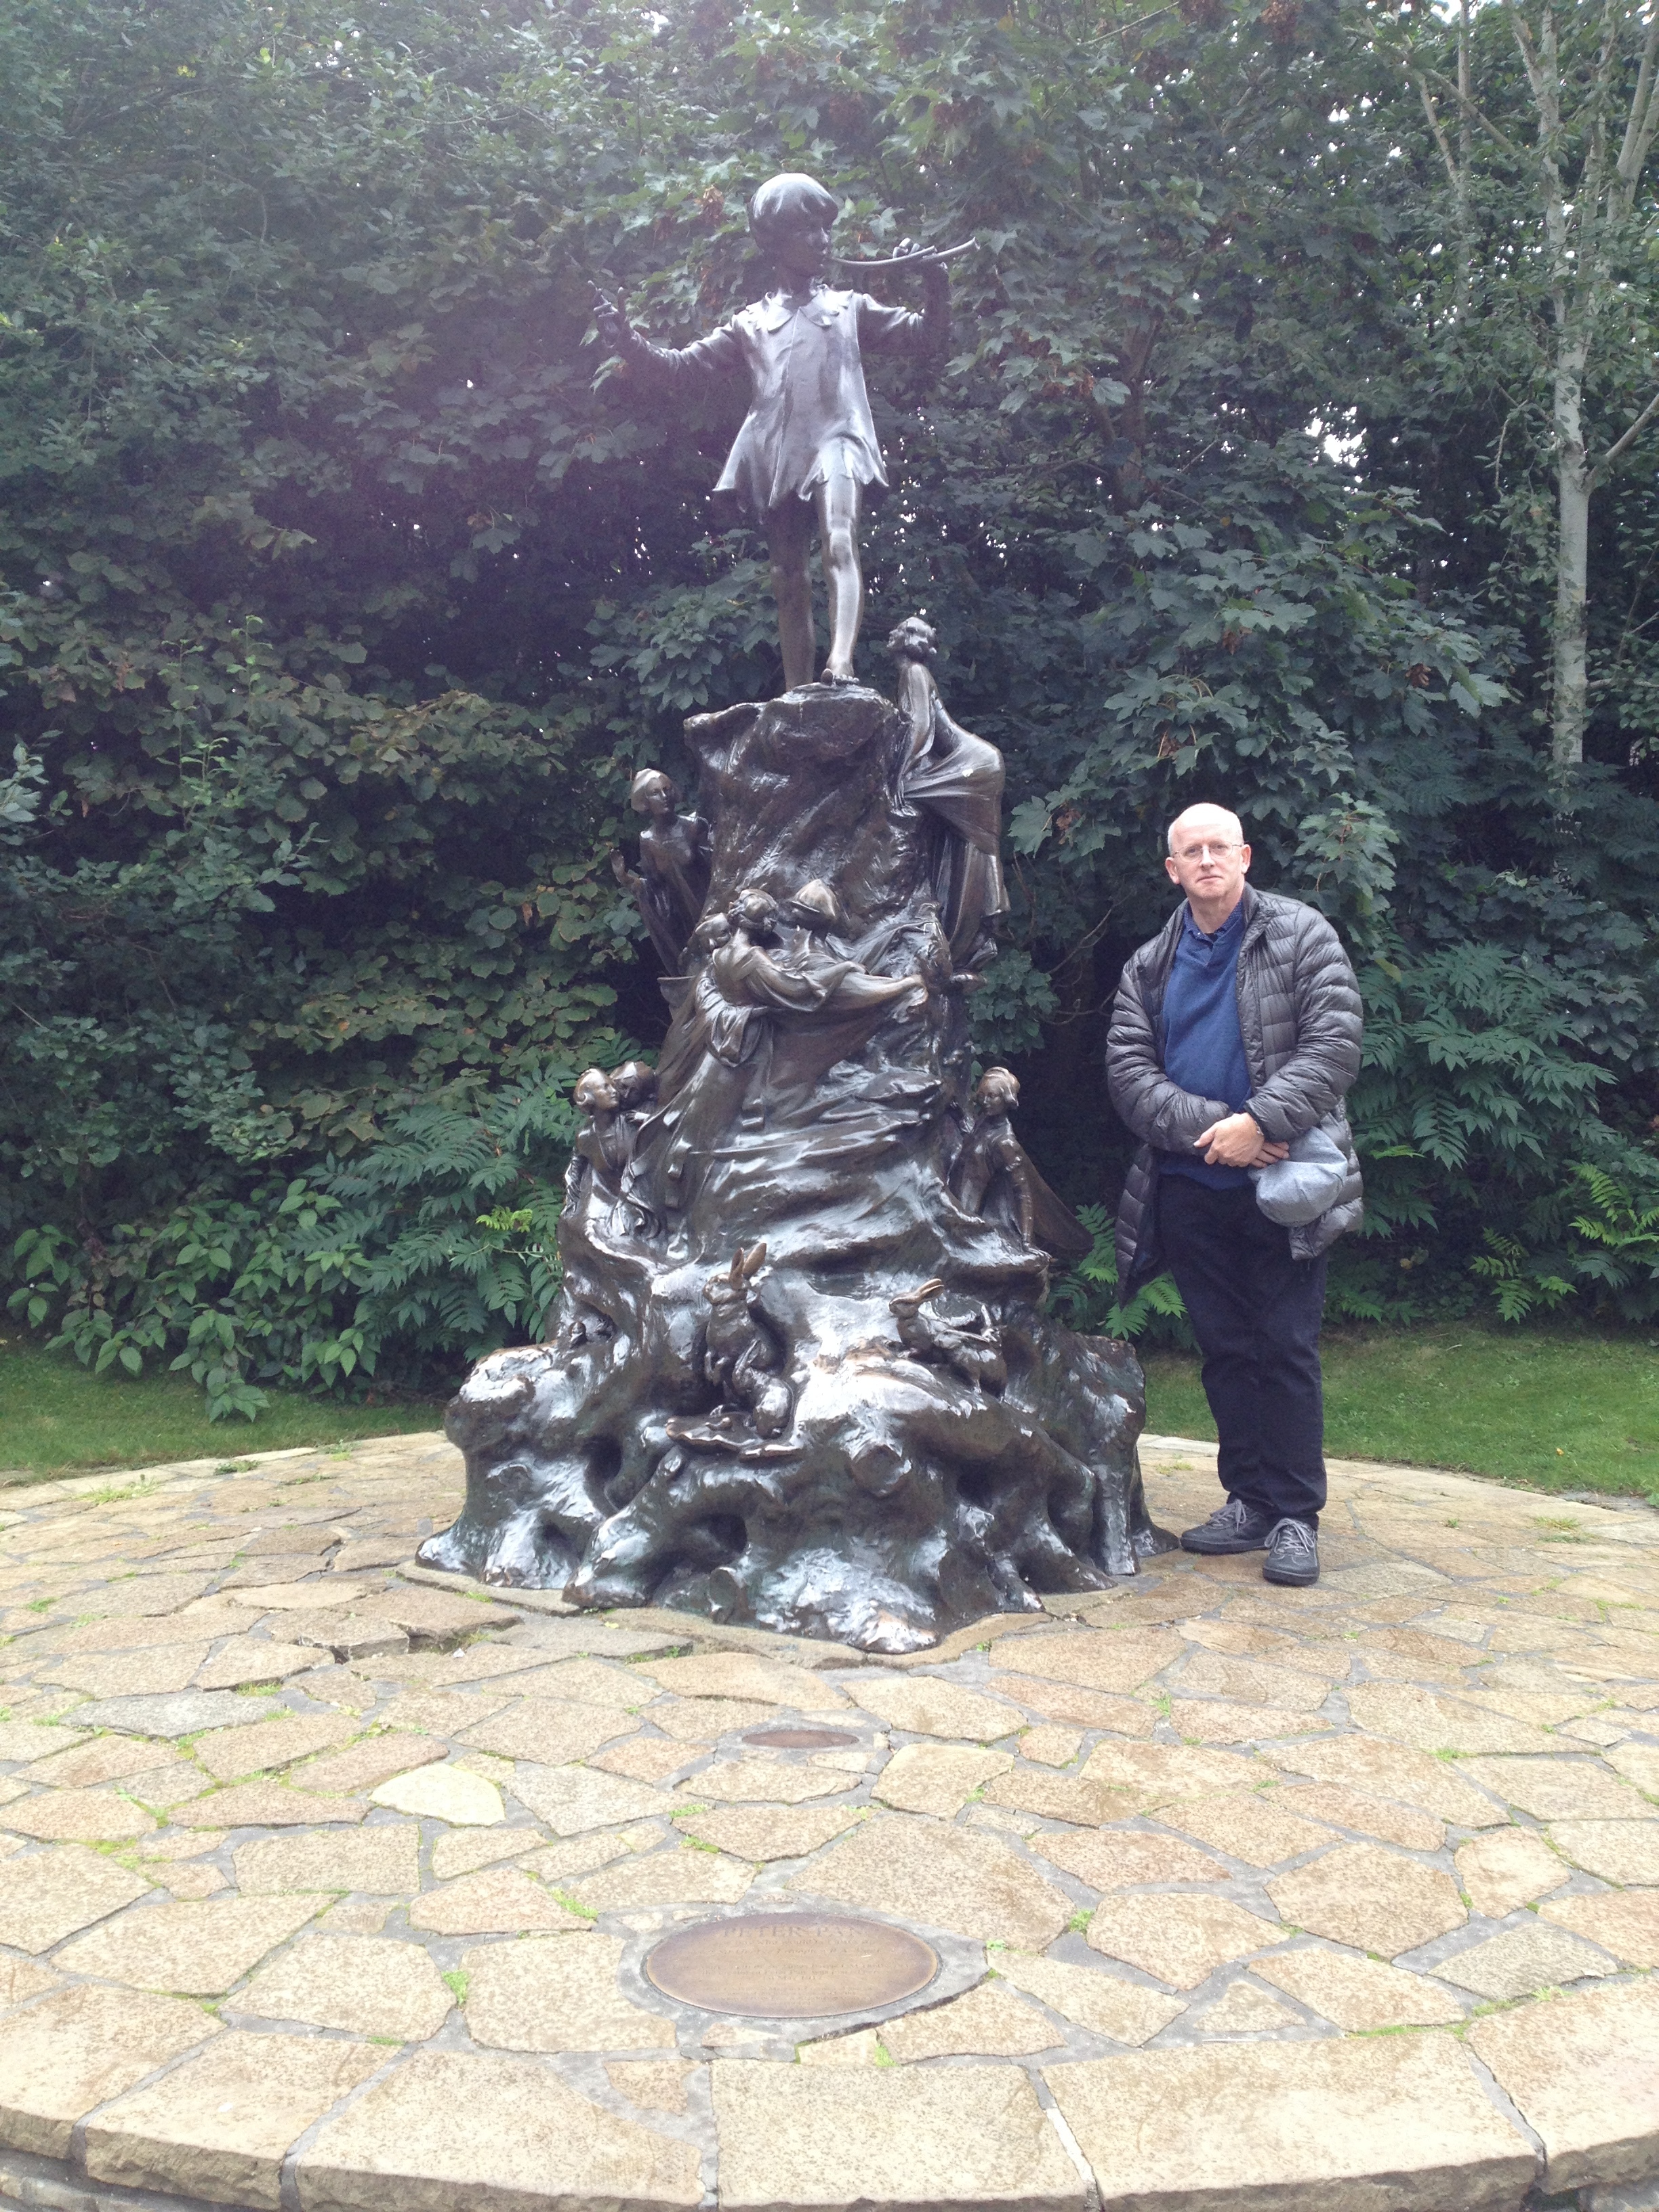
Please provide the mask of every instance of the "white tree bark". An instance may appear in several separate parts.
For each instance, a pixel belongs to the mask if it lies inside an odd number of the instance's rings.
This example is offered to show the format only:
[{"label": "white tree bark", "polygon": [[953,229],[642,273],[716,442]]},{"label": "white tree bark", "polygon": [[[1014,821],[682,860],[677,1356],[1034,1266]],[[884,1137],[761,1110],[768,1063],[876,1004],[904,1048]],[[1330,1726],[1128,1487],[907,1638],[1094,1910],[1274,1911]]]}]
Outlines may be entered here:
[{"label": "white tree bark", "polygon": [[[1598,331],[1619,284],[1619,246],[1626,240],[1659,119],[1659,0],[1603,0],[1597,61],[1587,79],[1560,51],[1559,9],[1565,0],[1502,0],[1522,60],[1535,118],[1534,171],[1549,313],[1541,369],[1548,374],[1557,486],[1554,609],[1552,620],[1551,757],[1553,771],[1565,780],[1582,762],[1589,704],[1588,643],[1589,526],[1593,497],[1607,471],[1659,411],[1659,394],[1594,462],[1590,458],[1584,422],[1585,390]],[[1525,153],[1481,112],[1470,83],[1468,7],[1460,13],[1457,85],[1414,66],[1413,77],[1451,185],[1460,255],[1473,254],[1468,229],[1471,127],[1476,125],[1510,158],[1525,161]],[[1609,121],[1617,82],[1634,47],[1640,57],[1616,159],[1612,161]],[[1434,76],[1457,102],[1462,125],[1455,155],[1428,87]],[[1460,320],[1468,312],[1470,263],[1465,259],[1457,280]],[[1566,173],[1573,152],[1583,147],[1576,177]]]},{"label": "white tree bark", "polygon": [[1553,640],[1551,763],[1559,774],[1582,762],[1589,710],[1589,680],[1587,655],[1589,536],[1593,476],[1587,462],[1582,423],[1584,347],[1581,344],[1563,346],[1558,352],[1553,386],[1558,485],[1556,594]]}]

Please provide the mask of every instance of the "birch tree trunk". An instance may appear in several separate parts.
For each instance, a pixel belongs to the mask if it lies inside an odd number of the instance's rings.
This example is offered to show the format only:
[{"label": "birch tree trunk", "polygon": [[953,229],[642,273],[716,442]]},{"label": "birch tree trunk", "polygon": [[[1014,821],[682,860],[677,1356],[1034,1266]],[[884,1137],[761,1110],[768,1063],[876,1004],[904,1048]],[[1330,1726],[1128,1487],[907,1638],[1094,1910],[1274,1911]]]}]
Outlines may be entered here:
[{"label": "birch tree trunk", "polygon": [[[1556,599],[1552,638],[1551,756],[1554,774],[1565,781],[1583,761],[1589,702],[1587,649],[1589,535],[1591,498],[1611,461],[1628,446],[1647,414],[1592,465],[1583,426],[1584,388],[1594,338],[1617,287],[1620,234],[1629,222],[1656,119],[1653,64],[1659,46],[1659,0],[1633,10],[1605,0],[1597,60],[1576,114],[1566,116],[1563,104],[1573,88],[1572,58],[1560,53],[1556,0],[1543,0],[1535,39],[1523,9],[1509,0],[1510,15],[1535,110],[1537,176],[1547,255],[1553,342],[1552,410],[1557,473]],[[1638,29],[1640,58],[1619,155],[1609,163],[1608,113],[1632,28]],[[1570,185],[1563,173],[1570,145],[1575,140],[1583,149],[1577,179]]]},{"label": "birch tree trunk", "polygon": [[[1536,40],[1524,12],[1513,9],[1511,20],[1535,110],[1537,177],[1545,236],[1553,339],[1552,416],[1557,477],[1556,600],[1552,626],[1551,759],[1558,778],[1582,762],[1589,701],[1587,653],[1589,524],[1592,483],[1583,428],[1584,372],[1601,299],[1597,276],[1600,173],[1606,135],[1599,112],[1590,118],[1589,142],[1576,198],[1570,202],[1564,178],[1563,82],[1554,0],[1544,0]],[[1609,0],[1604,14],[1603,70],[1616,45],[1618,11]]]},{"label": "birch tree trunk", "polygon": [[1582,340],[1559,340],[1553,377],[1553,410],[1558,476],[1557,585],[1553,639],[1552,763],[1559,775],[1582,762],[1589,708],[1587,645],[1589,535],[1593,476],[1588,462],[1583,430],[1583,389],[1586,349]]},{"label": "birch tree trunk", "polygon": [[[1563,55],[1559,0],[1501,1],[1522,58],[1536,124],[1531,152],[1516,144],[1480,107],[1471,84],[1468,6],[1459,8],[1456,85],[1413,60],[1410,71],[1449,180],[1459,252],[1456,302],[1460,324],[1470,312],[1474,251],[1469,193],[1473,132],[1476,128],[1510,161],[1533,171],[1542,233],[1542,262],[1548,307],[1540,372],[1548,371],[1556,480],[1555,602],[1551,622],[1551,763],[1564,781],[1582,762],[1589,709],[1588,579],[1591,502],[1608,470],[1659,411],[1659,395],[1592,461],[1584,422],[1585,392],[1599,327],[1608,315],[1632,247],[1632,219],[1659,118],[1659,0],[1603,0],[1595,64],[1586,70],[1575,0],[1568,0],[1568,52]],[[1610,127],[1615,95],[1634,58],[1637,70],[1615,159]],[[1431,92],[1431,81],[1455,100],[1462,125],[1455,153]]]}]

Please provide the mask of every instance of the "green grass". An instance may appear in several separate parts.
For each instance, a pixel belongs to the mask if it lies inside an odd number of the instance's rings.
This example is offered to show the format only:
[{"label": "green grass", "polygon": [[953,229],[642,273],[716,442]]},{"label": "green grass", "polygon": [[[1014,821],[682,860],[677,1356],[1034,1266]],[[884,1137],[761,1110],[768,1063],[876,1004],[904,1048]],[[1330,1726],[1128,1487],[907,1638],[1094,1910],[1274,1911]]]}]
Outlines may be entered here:
[{"label": "green grass", "polygon": [[275,1391],[265,1411],[252,1424],[238,1418],[210,1424],[202,1392],[187,1376],[161,1372],[132,1378],[112,1371],[97,1377],[66,1353],[52,1353],[9,1331],[0,1336],[0,1484],[44,1479],[60,1474],[128,1468],[177,1460],[210,1457],[228,1461],[252,1452],[310,1445],[325,1446],[365,1437],[435,1430],[441,1425],[441,1408],[434,1402],[412,1401],[372,1406]]},{"label": "green grass", "polygon": [[[1332,1455],[1446,1467],[1553,1491],[1578,1490],[1659,1497],[1659,1344],[1644,1335],[1543,1328],[1508,1331],[1467,1322],[1429,1324],[1408,1330],[1343,1329],[1326,1334],[1327,1445]],[[234,1459],[247,1453],[440,1428],[439,1405],[413,1400],[374,1407],[277,1392],[258,1422],[208,1422],[200,1390],[185,1377],[166,1374],[94,1376],[73,1359],[13,1334],[0,1337],[0,1483],[193,1458]],[[1214,1431],[1192,1355],[1147,1354],[1148,1426],[1153,1432],[1212,1439]]]},{"label": "green grass", "polygon": [[[1577,1490],[1659,1498],[1659,1345],[1645,1334],[1539,1328],[1507,1330],[1470,1322],[1447,1322],[1399,1330],[1376,1328],[1332,1330],[1324,1340],[1327,1449],[1334,1455],[1443,1467],[1551,1491]],[[1159,1352],[1146,1356],[1149,1430],[1213,1440],[1215,1430],[1200,1387],[1196,1356]]]}]

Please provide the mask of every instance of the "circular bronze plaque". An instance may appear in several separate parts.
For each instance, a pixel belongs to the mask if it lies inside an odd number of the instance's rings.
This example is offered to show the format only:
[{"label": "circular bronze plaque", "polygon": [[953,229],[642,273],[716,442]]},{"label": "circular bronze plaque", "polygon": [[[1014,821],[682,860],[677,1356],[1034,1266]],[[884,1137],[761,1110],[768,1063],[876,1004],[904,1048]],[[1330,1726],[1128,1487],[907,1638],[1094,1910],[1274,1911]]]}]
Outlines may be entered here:
[{"label": "circular bronze plaque", "polygon": [[779,1750],[815,1750],[854,1746],[860,1741],[856,1735],[849,1731],[833,1728],[780,1727],[746,1731],[742,1740],[746,1743]]},{"label": "circular bronze plaque", "polygon": [[711,2012],[767,2018],[804,2019],[879,2008],[921,1991],[935,1978],[940,1962],[931,1947],[908,1932],[866,1920],[834,1915],[766,1913],[711,1921],[672,1935],[654,1947],[644,1962],[650,1981],[669,1996]]}]

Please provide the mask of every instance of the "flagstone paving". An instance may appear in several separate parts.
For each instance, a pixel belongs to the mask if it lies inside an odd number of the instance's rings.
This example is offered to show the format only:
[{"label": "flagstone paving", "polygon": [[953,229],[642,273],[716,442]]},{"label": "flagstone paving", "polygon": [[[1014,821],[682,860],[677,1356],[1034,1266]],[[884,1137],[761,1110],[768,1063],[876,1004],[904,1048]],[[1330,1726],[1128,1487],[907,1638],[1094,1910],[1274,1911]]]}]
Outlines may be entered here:
[{"label": "flagstone paving", "polygon": [[[165,2197],[292,2212],[508,2212],[984,2204],[1034,2212],[1496,2212],[1535,2189],[1597,2212],[1638,2203],[1659,2167],[1659,1513],[1551,1500],[1445,1474],[1336,1462],[1316,1589],[1270,1589],[1256,1559],[1158,1559],[1131,1583],[984,1623],[898,1662],[656,1612],[579,1616],[557,1599],[422,1577],[412,1553],[460,1504],[459,1455],[422,1436],[0,1493],[0,2201],[86,2212]],[[641,1966],[658,1935],[714,1916],[800,1910],[861,1912],[920,1933],[944,1961],[938,1982],[897,2008],[798,2026],[702,2013],[665,1997]],[[1215,1503],[1212,1453],[1157,1438],[1142,1449],[1154,1517],[1178,1528]],[[834,1745],[787,1750],[748,1739],[780,1725],[839,1730]]]}]

